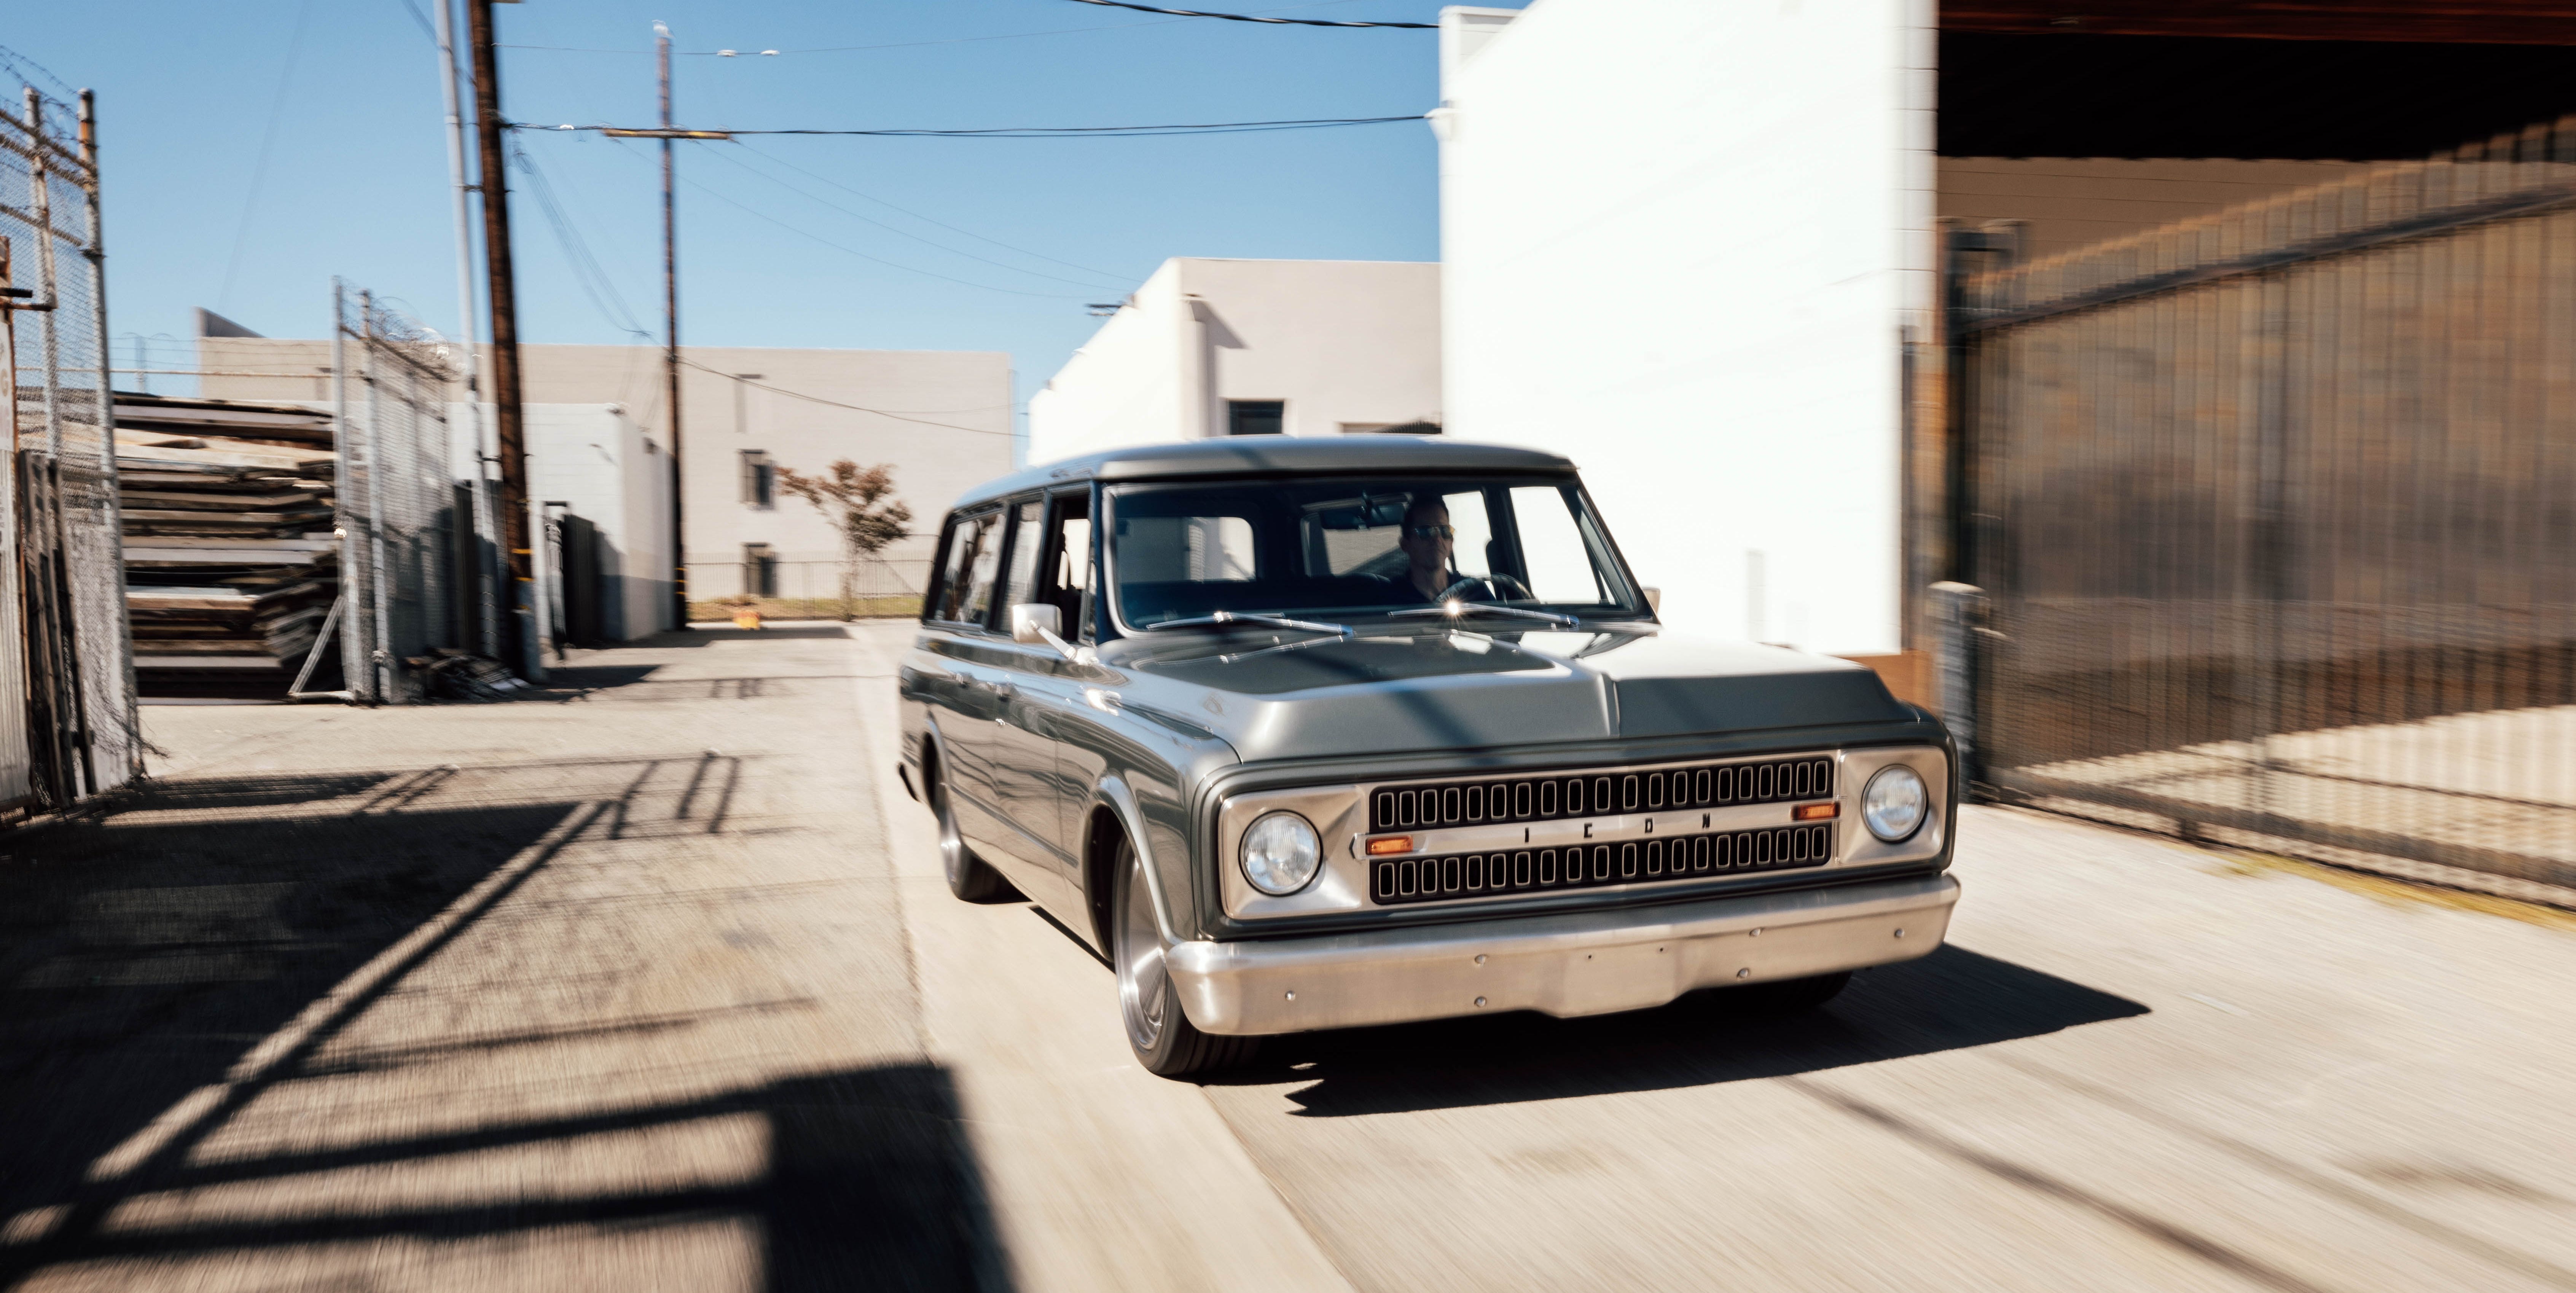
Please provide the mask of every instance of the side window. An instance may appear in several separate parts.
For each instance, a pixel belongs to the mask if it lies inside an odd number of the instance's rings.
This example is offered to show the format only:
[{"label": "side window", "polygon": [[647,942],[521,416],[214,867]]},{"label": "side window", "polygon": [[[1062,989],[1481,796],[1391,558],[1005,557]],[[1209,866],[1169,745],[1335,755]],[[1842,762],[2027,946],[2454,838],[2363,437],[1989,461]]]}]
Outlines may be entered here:
[{"label": "side window", "polygon": [[923,611],[924,622],[950,620],[958,595],[967,539],[972,527],[967,519],[951,516],[944,526],[930,592]]},{"label": "side window", "polygon": [[989,624],[1001,563],[1003,538],[1002,513],[996,512],[979,518],[974,550],[965,572],[965,593],[957,617],[958,621],[982,626]]},{"label": "side window", "polygon": [[932,619],[955,623],[979,623],[983,617],[982,608],[989,608],[991,587],[998,562],[1000,512],[988,512],[951,521],[936,606],[932,607]]},{"label": "side window", "polygon": [[1596,603],[1607,599],[1594,571],[1592,559],[1565,491],[1555,486],[1520,486],[1510,490],[1512,513],[1520,542],[1522,564],[1532,593],[1539,601],[1578,604]]},{"label": "side window", "polygon": [[1032,499],[1017,504],[1014,508],[1016,518],[1012,528],[1012,546],[1001,605],[1006,608],[1032,602],[1046,533],[1042,524],[1044,500]]},{"label": "side window", "polygon": [[1064,637],[1078,641],[1090,638],[1091,540],[1088,493],[1061,493],[1051,499],[1049,561],[1036,598],[1059,607]]},{"label": "side window", "polygon": [[1462,576],[1482,577],[1492,573],[1493,529],[1487,514],[1486,497],[1480,490],[1443,495],[1443,500],[1453,532],[1451,563],[1453,569]]}]

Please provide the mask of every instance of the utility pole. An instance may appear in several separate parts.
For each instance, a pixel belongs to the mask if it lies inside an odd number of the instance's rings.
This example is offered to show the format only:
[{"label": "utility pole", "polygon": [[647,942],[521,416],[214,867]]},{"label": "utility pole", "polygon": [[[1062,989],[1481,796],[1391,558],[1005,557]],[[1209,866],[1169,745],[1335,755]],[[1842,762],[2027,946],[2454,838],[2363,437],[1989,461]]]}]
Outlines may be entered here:
[{"label": "utility pole", "polygon": [[500,519],[511,591],[516,655],[522,677],[535,682],[545,677],[534,592],[532,549],[508,208],[491,0],[466,0],[475,98],[493,356],[492,375],[501,484]]},{"label": "utility pole", "polygon": [[466,171],[465,127],[459,87],[463,72],[454,43],[454,0],[438,0],[436,33],[447,122],[447,147],[451,168],[462,375],[475,468],[473,482],[474,530],[479,542],[475,583],[483,586],[477,627],[481,654],[499,656],[503,629],[499,609],[498,564],[481,556],[481,540],[490,539],[497,548],[502,533],[496,522],[490,467],[493,451],[484,433],[481,392],[477,378],[479,344],[472,276],[471,216],[468,195],[472,188]]},{"label": "utility pole", "polygon": [[661,165],[665,258],[667,400],[672,493],[671,504],[674,573],[673,590],[673,629],[685,629],[689,623],[682,459],[682,428],[676,262],[675,143],[672,109],[670,36],[666,25],[656,22],[661,137]]}]

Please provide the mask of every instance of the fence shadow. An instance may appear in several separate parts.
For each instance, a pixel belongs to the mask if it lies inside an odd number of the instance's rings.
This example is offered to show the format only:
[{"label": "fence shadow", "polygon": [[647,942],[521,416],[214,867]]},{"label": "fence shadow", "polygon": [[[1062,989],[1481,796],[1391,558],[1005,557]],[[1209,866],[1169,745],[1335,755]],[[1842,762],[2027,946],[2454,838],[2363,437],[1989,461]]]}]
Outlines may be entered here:
[{"label": "fence shadow", "polygon": [[[1009,1275],[948,1072],[920,1062],[854,1066],[688,1095],[533,1115],[515,1103],[464,1121],[385,1129],[371,1139],[297,1138],[251,1154],[197,1152],[228,1118],[280,1083],[452,1061],[468,1051],[565,1044],[611,1032],[680,1034],[708,1014],[811,1009],[795,999],[474,1035],[436,1035],[368,1049],[322,1048],[407,973],[505,905],[561,841],[601,828],[629,798],[670,796],[682,778],[647,787],[653,765],[569,763],[525,767],[166,781],[90,820],[67,820],[9,837],[17,865],[0,871],[0,1217],[0,1289],[73,1263],[182,1263],[311,1247],[515,1238],[547,1227],[686,1228],[729,1219],[759,1245],[757,1266],[771,1290],[1005,1288]],[[572,1154],[575,1139],[745,1115],[758,1119],[763,1168],[709,1185],[676,1173],[636,1173],[588,1191],[529,1190],[503,1175],[488,1194],[321,1193],[291,1212],[195,1210],[161,1224],[113,1221],[130,1201],[274,1181],[300,1194],[313,1174],[517,1147]],[[314,1011],[372,959],[435,920],[438,933],[411,943],[382,985]],[[312,1033],[266,1069],[244,1068],[244,1056],[290,1026]],[[133,1164],[120,1175],[96,1170],[102,1159]]]},{"label": "fence shadow", "polygon": [[651,1184],[570,1196],[504,1191],[491,1202],[321,1210],[286,1219],[214,1219],[154,1227],[68,1233],[0,1253],[0,1282],[63,1263],[142,1258],[167,1261],[276,1248],[382,1240],[408,1242],[462,1241],[579,1224],[627,1229],[738,1219],[758,1236],[764,1287],[777,1293],[814,1293],[855,1288],[935,1291],[1008,1289],[1009,1275],[980,1170],[967,1143],[953,1081],[943,1068],[925,1063],[848,1068],[689,1100],[626,1108],[594,1116],[490,1124],[468,1131],[409,1140],[387,1140],[316,1153],[171,1167],[148,1184],[155,1189],[207,1188],[337,1168],[396,1164],[431,1156],[522,1146],[747,1114],[759,1118],[770,1153],[766,1172],[739,1185]]},{"label": "fence shadow", "polygon": [[1260,1068],[1226,1080],[1277,1084],[1283,1077],[1315,1079],[1288,1097],[1303,1117],[1334,1117],[1479,1106],[1779,1077],[2014,1040],[2149,1013],[2145,1005],[2021,965],[1948,944],[1924,959],[1862,972],[1835,1002],[1806,1016],[1770,1017],[1753,1008],[1751,998],[1723,989],[1695,993],[1658,1010],[1571,1020],[1524,1014],[1300,1035],[1272,1040]]},{"label": "fence shadow", "polygon": [[265,807],[343,799],[354,808],[383,799],[384,774],[301,779],[271,778],[163,782],[101,819],[63,821],[11,839],[18,865],[0,876],[0,1137],[10,1166],[0,1174],[0,1213],[58,1204],[78,1196],[87,1167],[197,1088],[218,1082],[252,1043],[284,1026],[311,1002],[565,819],[574,804],[548,803],[364,813],[227,813],[216,819],[161,820],[154,808]]}]

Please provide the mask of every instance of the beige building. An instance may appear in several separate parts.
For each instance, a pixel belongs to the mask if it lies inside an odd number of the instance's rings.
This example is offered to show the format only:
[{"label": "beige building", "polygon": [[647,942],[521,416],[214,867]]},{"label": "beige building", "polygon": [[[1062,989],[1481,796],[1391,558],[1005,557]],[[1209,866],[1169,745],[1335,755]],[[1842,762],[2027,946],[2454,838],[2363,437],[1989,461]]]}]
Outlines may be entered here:
[{"label": "beige building", "polygon": [[[681,383],[686,552],[691,598],[700,601],[751,591],[786,597],[837,596],[840,562],[835,532],[813,507],[775,487],[777,468],[816,474],[838,460],[893,465],[898,495],[914,511],[916,536],[887,549],[888,569],[874,573],[863,593],[920,590],[940,514],[965,489],[1013,468],[1015,431],[1010,356],[1000,352],[888,351],[683,346]],[[525,404],[612,406],[643,431],[655,454],[669,437],[662,352],[651,346],[527,345],[521,348]],[[233,336],[200,336],[201,393],[218,399],[329,400],[329,342]]]}]

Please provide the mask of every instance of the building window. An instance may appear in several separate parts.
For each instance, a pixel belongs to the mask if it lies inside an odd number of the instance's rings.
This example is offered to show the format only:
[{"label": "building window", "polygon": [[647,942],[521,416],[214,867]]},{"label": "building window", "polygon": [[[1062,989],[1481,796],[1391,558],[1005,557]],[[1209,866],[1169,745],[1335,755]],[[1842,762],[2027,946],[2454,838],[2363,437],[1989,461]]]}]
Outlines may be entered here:
[{"label": "building window", "polygon": [[741,454],[741,500],[744,505],[760,509],[772,509],[775,499],[775,468],[765,450],[743,450]]},{"label": "building window", "polygon": [[1410,434],[1423,435],[1440,434],[1441,428],[1437,422],[1418,420],[1404,423],[1374,423],[1346,422],[1338,424],[1340,431],[1345,434]]},{"label": "building window", "polygon": [[1284,400],[1228,400],[1228,435],[1281,435],[1284,430]]},{"label": "building window", "polygon": [[737,373],[732,375],[734,379],[734,412],[735,430],[738,435],[748,433],[749,396],[747,383],[762,381],[764,375],[759,373]]},{"label": "building window", "polygon": [[760,597],[776,597],[778,584],[777,559],[769,544],[763,543],[748,543],[743,546],[743,590],[746,595]]}]

